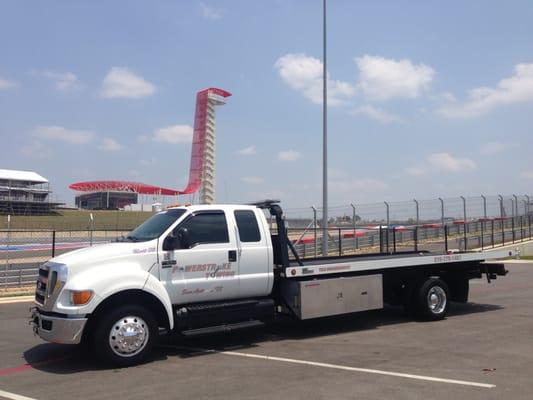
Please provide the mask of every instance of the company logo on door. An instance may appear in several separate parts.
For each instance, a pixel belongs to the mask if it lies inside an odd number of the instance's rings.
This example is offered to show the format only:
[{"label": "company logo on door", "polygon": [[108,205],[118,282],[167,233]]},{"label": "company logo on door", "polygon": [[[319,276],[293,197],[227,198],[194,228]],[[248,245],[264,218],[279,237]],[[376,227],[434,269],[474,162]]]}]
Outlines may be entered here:
[{"label": "company logo on door", "polygon": [[231,269],[232,263],[226,263],[218,264],[212,263],[210,264],[196,264],[190,265],[173,267],[176,269],[182,270],[186,273],[197,272],[205,272],[205,278],[217,278],[235,276],[235,271]]}]

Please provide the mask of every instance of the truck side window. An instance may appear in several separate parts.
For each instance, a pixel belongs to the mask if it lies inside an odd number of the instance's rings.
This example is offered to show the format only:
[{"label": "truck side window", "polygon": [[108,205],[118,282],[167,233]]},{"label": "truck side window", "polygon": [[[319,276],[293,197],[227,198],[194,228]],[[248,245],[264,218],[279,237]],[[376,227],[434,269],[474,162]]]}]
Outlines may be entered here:
[{"label": "truck side window", "polygon": [[241,242],[257,242],[261,240],[261,237],[256,217],[254,212],[250,210],[235,210],[234,213],[238,229],[239,235]]},{"label": "truck side window", "polygon": [[217,243],[228,243],[229,241],[228,231],[226,219],[223,212],[212,212],[208,213],[201,213],[193,216],[188,220],[183,223],[180,227],[185,227],[188,231],[191,247],[196,244]]}]

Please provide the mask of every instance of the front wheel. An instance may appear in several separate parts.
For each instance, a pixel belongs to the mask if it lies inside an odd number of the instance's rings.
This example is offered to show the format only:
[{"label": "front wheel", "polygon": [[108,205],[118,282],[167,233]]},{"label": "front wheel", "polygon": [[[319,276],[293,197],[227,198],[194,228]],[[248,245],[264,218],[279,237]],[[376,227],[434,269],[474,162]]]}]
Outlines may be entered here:
[{"label": "front wheel", "polygon": [[447,285],[443,280],[436,278],[428,278],[418,289],[415,295],[415,305],[418,316],[426,320],[430,320],[431,321],[444,319],[447,313],[449,306],[449,289]]},{"label": "front wheel", "polygon": [[151,351],[158,334],[158,329],[156,321],[151,312],[144,307],[135,305],[125,305],[114,309],[110,310],[100,317],[96,324],[93,346],[95,352],[104,362],[120,366],[130,366],[142,362]]}]

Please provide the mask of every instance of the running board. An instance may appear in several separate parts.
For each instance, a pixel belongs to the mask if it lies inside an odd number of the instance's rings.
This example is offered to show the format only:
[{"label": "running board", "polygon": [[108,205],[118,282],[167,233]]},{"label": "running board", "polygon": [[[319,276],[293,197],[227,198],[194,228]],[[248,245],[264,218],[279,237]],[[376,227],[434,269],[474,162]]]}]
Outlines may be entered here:
[{"label": "running board", "polygon": [[194,336],[212,334],[212,333],[229,332],[241,329],[247,329],[262,326],[265,324],[260,321],[252,320],[254,321],[248,321],[231,324],[227,324],[194,329],[187,330],[180,332],[185,336]]}]

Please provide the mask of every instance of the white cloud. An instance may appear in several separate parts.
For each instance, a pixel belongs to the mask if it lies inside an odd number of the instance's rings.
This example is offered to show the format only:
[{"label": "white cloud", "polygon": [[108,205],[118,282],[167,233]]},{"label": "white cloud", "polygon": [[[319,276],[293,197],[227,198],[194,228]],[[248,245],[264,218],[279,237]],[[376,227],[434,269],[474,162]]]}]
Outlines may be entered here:
[{"label": "white cloud", "polygon": [[84,144],[90,142],[94,138],[95,134],[90,131],[69,129],[59,126],[39,126],[35,128],[33,133],[35,137],[42,139],[51,140],[56,140],[61,141],[72,144]]},{"label": "white cloud", "polygon": [[517,144],[513,143],[490,142],[483,144],[480,149],[480,153],[483,155],[492,155],[497,154],[512,148],[517,147]]},{"label": "white cloud", "polygon": [[405,172],[409,175],[419,177],[428,175],[429,172],[427,168],[422,166],[416,167],[418,166],[412,166],[414,167],[409,167],[405,169]]},{"label": "white cloud", "polygon": [[156,159],[153,158],[148,160],[144,159],[141,159],[139,162],[140,165],[143,166],[151,166],[156,164],[157,163]]},{"label": "white cloud", "polygon": [[[274,65],[283,81],[293,89],[302,92],[304,96],[316,104],[322,104],[323,88],[323,65],[321,60],[299,53],[293,53],[282,56],[276,61]],[[341,104],[344,100],[354,95],[355,91],[354,87],[350,83],[331,79],[328,72],[328,104],[333,106]]]},{"label": "white cloud", "polygon": [[290,192],[286,192],[278,189],[271,189],[273,190],[269,190],[249,192],[248,195],[249,198],[255,200],[253,201],[260,199],[286,199],[291,197],[291,193]]},{"label": "white cloud", "polygon": [[199,4],[200,8],[200,12],[203,17],[207,19],[216,20],[217,20],[221,19],[224,15],[224,10],[215,8],[204,3],[205,2],[200,2]]},{"label": "white cloud", "polygon": [[42,159],[47,159],[51,157],[51,153],[50,149],[41,142],[37,140],[35,140],[25,145],[21,149],[21,153],[26,157]]},{"label": "white cloud", "polygon": [[437,110],[437,113],[447,118],[468,118],[475,117],[486,114],[498,107],[506,105],[530,102],[533,102],[533,63],[528,64],[519,64],[515,66],[515,73],[510,77],[501,80],[495,88],[487,87],[481,87],[473,89],[468,92],[468,100],[461,104],[453,104],[444,106]]},{"label": "white cloud", "polygon": [[529,170],[528,171],[524,171],[519,175],[523,178],[528,179],[533,179],[533,170]]},{"label": "white cloud", "polygon": [[188,125],[172,125],[157,130],[152,137],[152,140],[158,142],[173,143],[171,144],[180,143],[189,143],[192,141],[193,133],[193,128]]},{"label": "white cloud", "polygon": [[124,147],[122,145],[118,143],[115,139],[107,137],[102,138],[102,143],[99,147],[99,149],[104,151],[111,152],[115,152],[120,150]]},{"label": "white cloud", "polygon": [[476,163],[472,160],[468,158],[461,158],[455,157],[448,153],[445,152],[441,153],[435,153],[428,156],[427,160],[429,164],[439,170],[451,172],[459,172],[473,170],[477,168]]},{"label": "white cloud", "polygon": [[427,176],[433,173],[444,172],[450,172],[455,173],[471,171],[477,169],[477,164],[472,160],[468,158],[464,158],[456,157],[446,152],[442,152],[440,153],[435,153],[431,154],[426,157],[426,162],[420,165],[411,166],[404,169],[404,172],[408,175],[416,177],[420,177]]},{"label": "white cloud", "polygon": [[295,151],[291,150],[286,150],[288,151],[280,151],[278,154],[278,159],[282,161],[295,161],[301,158],[301,154]]},{"label": "white cloud", "polygon": [[60,73],[49,71],[36,71],[35,74],[40,75],[53,81],[55,86],[56,90],[61,91],[67,91],[77,89],[82,86],[77,76],[71,72]]},{"label": "white cloud", "polygon": [[264,182],[264,178],[257,176],[247,176],[249,177],[244,177],[243,176],[242,181],[249,184],[254,184],[254,185],[263,183]]},{"label": "white cloud", "polygon": [[406,121],[398,115],[391,113],[379,108],[370,105],[366,105],[357,108],[351,112],[355,115],[364,115],[373,120],[386,124],[402,123]]},{"label": "white cloud", "polygon": [[442,92],[440,96],[443,100],[449,103],[456,102],[457,100],[457,99],[452,93],[448,92]]},{"label": "white cloud", "polygon": [[126,68],[120,67],[112,67],[104,79],[101,92],[102,96],[106,98],[140,98],[152,95],[156,92],[156,86]]},{"label": "white cloud", "polygon": [[13,81],[3,78],[0,77],[0,90],[4,89],[8,89],[13,88],[17,86],[17,84]]},{"label": "white cloud", "polygon": [[256,149],[255,145],[251,145],[249,146],[244,148],[237,151],[237,154],[248,156],[248,155],[252,155],[256,154]]},{"label": "white cloud", "polygon": [[430,67],[424,64],[415,64],[408,59],[397,60],[376,56],[365,55],[354,59],[359,69],[359,77],[358,86],[368,98],[375,100],[386,100],[391,98],[400,97],[413,98],[418,97],[427,91],[435,75],[435,71]]},{"label": "white cloud", "polygon": [[382,181],[377,179],[371,178],[362,178],[364,179],[347,180],[331,182],[329,186],[331,191],[336,192],[345,192],[368,191],[382,191],[387,189],[388,185]]}]

